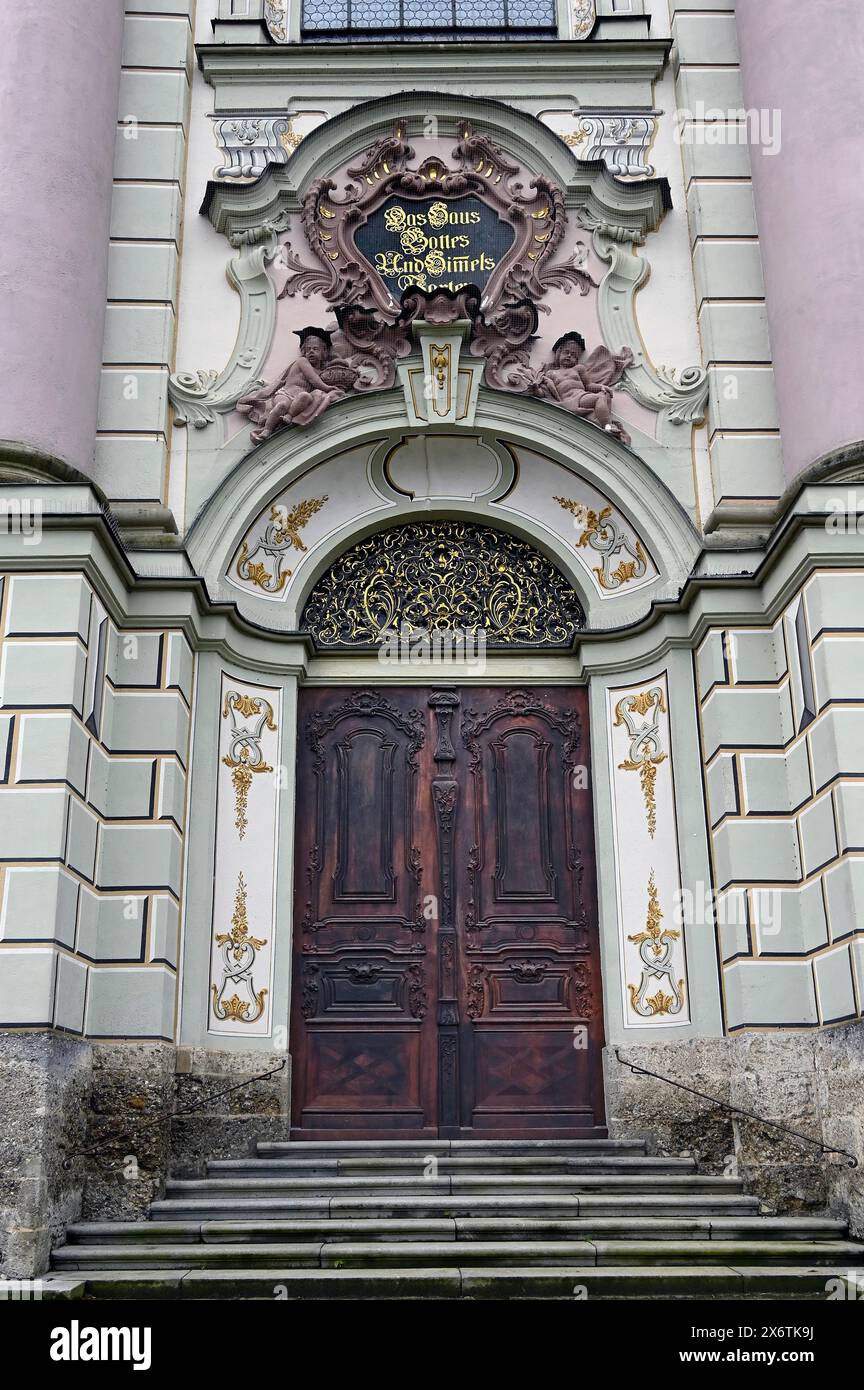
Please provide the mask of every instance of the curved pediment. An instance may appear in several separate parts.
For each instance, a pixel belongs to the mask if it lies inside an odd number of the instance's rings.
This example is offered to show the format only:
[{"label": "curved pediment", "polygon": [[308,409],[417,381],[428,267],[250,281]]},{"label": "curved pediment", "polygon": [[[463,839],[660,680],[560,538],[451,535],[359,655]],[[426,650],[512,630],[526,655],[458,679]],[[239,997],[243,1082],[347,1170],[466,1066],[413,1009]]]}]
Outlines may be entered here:
[{"label": "curved pediment", "polygon": [[[234,354],[222,372],[177,372],[169,384],[178,422],[202,429],[221,423],[224,444],[259,443],[285,428],[308,428],[342,398],[387,390],[401,378],[409,424],[455,423],[471,427],[478,386],[539,398],[629,442],[634,428],[658,442],[687,445],[679,426],[700,421],[708,385],[703,368],[656,369],[644,351],[635,312],[635,295],[649,271],[636,249],[659,224],[670,201],[665,180],[620,180],[601,162],[582,162],[544,122],[499,103],[457,105],[454,97],[415,93],[358,106],[311,131],[285,165],[271,165],[253,183],[210,183],[204,209],[237,250],[227,274],[242,296],[241,324]],[[482,115],[483,127],[471,124],[471,105]],[[451,298],[450,312],[441,314],[442,296]]]},{"label": "curved pediment", "polygon": [[658,227],[671,201],[667,179],[643,179],[634,185],[616,177],[602,160],[578,160],[569,146],[548,125],[529,114],[496,99],[479,101],[435,91],[409,91],[359,104],[323,122],[298,142],[285,163],[269,163],[260,177],[249,183],[211,179],[201,208],[215,227],[235,243],[271,223],[284,212],[299,211],[313,182],[359,162],[378,142],[391,137],[395,123],[402,122],[407,140],[442,140],[441,155],[446,157],[466,123],[482,132],[518,165],[561,186],[568,207],[590,203],[598,219],[633,231],[639,241]]}]

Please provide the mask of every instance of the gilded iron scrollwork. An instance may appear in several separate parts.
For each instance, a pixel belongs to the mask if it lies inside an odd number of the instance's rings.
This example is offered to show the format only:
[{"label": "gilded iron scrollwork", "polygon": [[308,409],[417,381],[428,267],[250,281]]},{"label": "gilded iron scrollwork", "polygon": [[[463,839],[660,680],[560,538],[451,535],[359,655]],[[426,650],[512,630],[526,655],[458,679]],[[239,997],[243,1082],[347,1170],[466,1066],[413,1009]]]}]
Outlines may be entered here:
[{"label": "gilded iron scrollwork", "polygon": [[585,615],[576,593],[547,559],[524,541],[506,533],[459,521],[440,520],[399,526],[369,537],[343,554],[315,586],[305,606],[300,629],[311,633],[318,648],[339,647],[367,648],[381,642],[383,634],[408,628],[411,633],[485,632],[487,645],[536,648],[568,647],[585,624]]}]

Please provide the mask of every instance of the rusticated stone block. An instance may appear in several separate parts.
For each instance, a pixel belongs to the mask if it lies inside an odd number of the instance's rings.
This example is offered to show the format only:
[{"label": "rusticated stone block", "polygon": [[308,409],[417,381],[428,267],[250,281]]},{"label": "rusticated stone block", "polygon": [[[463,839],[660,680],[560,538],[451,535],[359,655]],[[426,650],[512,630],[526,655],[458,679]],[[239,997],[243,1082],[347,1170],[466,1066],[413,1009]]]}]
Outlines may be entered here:
[{"label": "rusticated stone block", "polygon": [[[690,1155],[696,1159],[700,1173],[722,1173],[727,1167],[735,1149],[732,1124],[722,1111],[693,1095],[652,1077],[635,1075],[617,1061],[614,1048],[606,1048],[606,1098],[609,1133],[614,1138],[647,1140],[651,1152],[672,1155]],[[692,1039],[684,1041],[650,1044],[621,1043],[618,1048],[624,1058],[692,1089],[704,1091],[722,1101],[729,1099],[729,1079],[722,1066],[727,1042],[722,1039]]]},{"label": "rusticated stone block", "polygon": [[[218,1098],[187,1115],[176,1114],[172,1127],[172,1163],[176,1172],[201,1173],[207,1157],[243,1157],[251,1153],[258,1141],[287,1141],[290,1131],[290,1057],[272,1050],[223,1052],[204,1048],[178,1050],[177,1113],[188,1109],[210,1095]],[[284,1058],[283,1069],[265,1080],[256,1080],[235,1090],[228,1090],[276,1068]]]},{"label": "rusticated stone block", "polygon": [[[606,1095],[610,1136],[625,1139],[647,1139],[653,1151],[694,1156],[701,1172],[735,1171],[749,1191],[778,1213],[823,1213],[849,1220],[852,1237],[864,1237],[864,1023],[856,1023],[815,1033],[755,1032],[725,1038],[617,1044],[623,1058],[750,1113],[757,1119],[733,1116],[659,1079],[630,1074],[615,1058],[613,1047],[606,1052]],[[850,1151],[861,1166],[852,1169],[841,1154],[821,1154],[819,1143]],[[772,1121],[800,1133],[800,1139],[758,1121]]]},{"label": "rusticated stone block", "polygon": [[46,1031],[26,1034],[0,1034],[0,1105],[4,1119],[0,1132],[0,1276],[7,1278],[34,1278],[46,1270],[51,1246],[61,1238],[67,1224],[80,1216],[83,1164],[73,1154],[84,1146],[86,1105],[90,1079],[91,1048],[88,1042]]},{"label": "rusticated stone block", "polygon": [[161,1194],[168,1168],[170,1120],[174,1102],[174,1071],[175,1049],[173,1044],[123,1044],[104,1045],[94,1050],[92,1086],[89,1102],[88,1149],[90,1153],[84,1204],[85,1219],[134,1220],[144,1218],[149,1203]]}]

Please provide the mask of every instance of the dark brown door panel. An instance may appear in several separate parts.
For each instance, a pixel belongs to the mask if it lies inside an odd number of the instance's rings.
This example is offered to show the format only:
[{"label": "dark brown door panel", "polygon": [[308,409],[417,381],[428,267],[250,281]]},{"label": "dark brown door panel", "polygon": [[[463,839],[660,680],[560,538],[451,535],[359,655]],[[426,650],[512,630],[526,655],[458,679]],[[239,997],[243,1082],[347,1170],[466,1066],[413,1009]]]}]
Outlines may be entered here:
[{"label": "dark brown door panel", "polygon": [[598,1134],[604,1126],[601,1059],[603,1041],[591,798],[577,767],[588,765],[586,691],[560,687],[519,689],[430,687],[377,690],[314,689],[301,694],[292,1041],[294,1069],[293,1125],[297,1134],[355,1135]]}]

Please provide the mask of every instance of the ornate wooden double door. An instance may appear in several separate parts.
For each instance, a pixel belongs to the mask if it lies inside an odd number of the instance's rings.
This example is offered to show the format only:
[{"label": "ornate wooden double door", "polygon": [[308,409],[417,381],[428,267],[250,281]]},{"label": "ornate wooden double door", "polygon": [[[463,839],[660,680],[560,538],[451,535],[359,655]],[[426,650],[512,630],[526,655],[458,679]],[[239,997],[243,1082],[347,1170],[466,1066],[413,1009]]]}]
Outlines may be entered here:
[{"label": "ornate wooden double door", "polygon": [[591,797],[587,784],[587,692],[563,688],[441,688],[307,689],[300,702],[292,1017],[293,1131],[298,1137],[532,1136],[605,1133],[601,1065],[603,1038]]}]

